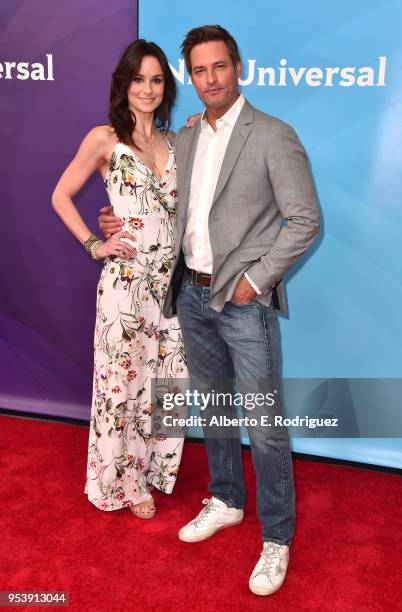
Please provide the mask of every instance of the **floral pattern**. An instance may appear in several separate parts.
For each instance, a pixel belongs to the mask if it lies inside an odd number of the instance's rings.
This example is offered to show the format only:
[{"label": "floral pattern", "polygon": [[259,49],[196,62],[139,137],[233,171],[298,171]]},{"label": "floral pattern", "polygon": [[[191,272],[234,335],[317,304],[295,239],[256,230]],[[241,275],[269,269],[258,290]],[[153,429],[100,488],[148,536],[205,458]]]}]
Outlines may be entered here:
[{"label": "floral pattern", "polygon": [[177,198],[176,185],[176,171],[173,146],[168,140],[169,160],[162,178],[158,179],[126,144],[118,143],[114,149],[104,183],[115,213],[124,221],[123,230],[130,233],[135,243],[135,257],[126,261],[115,256],[106,259],[98,284],[94,349],[93,399],[89,435],[87,474],[85,492],[92,503],[102,510],[114,510],[145,500],[149,495],[147,485],[151,484],[166,493],[171,493],[178,473],[184,437],[170,438],[152,431],[151,416],[153,412],[151,389],[151,383],[154,378],[170,380],[187,377],[186,361],[181,334],[177,319],[165,319],[160,311],[167,291],[174,259],[174,229]]}]

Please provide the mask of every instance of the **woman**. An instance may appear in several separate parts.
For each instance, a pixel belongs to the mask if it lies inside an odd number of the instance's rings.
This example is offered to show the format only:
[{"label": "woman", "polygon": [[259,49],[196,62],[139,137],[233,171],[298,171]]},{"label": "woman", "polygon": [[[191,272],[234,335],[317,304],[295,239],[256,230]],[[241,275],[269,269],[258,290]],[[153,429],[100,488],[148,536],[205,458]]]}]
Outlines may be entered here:
[{"label": "woman", "polygon": [[[169,282],[174,256],[174,227],[176,207],[176,172],[172,134],[168,130],[176,93],[175,82],[165,55],[156,44],[139,40],[132,43],[122,55],[112,78],[109,114],[110,125],[96,127],[85,137],[75,157],[58,182],[52,197],[53,207],[69,229],[94,259],[104,259],[104,265],[98,285],[95,337],[94,383],[85,492],[92,503],[103,511],[129,507],[138,518],[153,518],[156,505],[150,492],[152,486],[166,493],[172,493],[181,458],[183,439],[153,435],[151,424],[152,405],[151,382],[154,378],[173,379],[187,376],[181,333],[176,319],[165,320],[160,312]],[[96,170],[101,173],[114,213],[124,221],[124,229],[104,242],[92,234],[77,211],[72,199]]]}]

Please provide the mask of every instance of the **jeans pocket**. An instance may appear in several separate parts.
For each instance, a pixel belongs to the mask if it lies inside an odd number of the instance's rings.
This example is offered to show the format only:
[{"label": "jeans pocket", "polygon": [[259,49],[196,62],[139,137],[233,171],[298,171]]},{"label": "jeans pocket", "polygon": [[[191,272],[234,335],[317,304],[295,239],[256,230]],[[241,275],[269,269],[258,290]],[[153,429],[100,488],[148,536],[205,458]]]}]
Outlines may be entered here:
[{"label": "jeans pocket", "polygon": [[191,282],[191,277],[189,276],[184,276],[184,277],[181,284],[180,290],[186,288]]},{"label": "jeans pocket", "polygon": [[189,277],[184,277],[183,279],[177,295],[176,302],[177,303],[181,297],[183,292],[183,290],[185,290],[187,286],[189,286],[191,282],[191,278]]},{"label": "jeans pocket", "polygon": [[251,300],[253,301],[247,303],[237,304],[231,301],[230,302],[231,305],[237,308],[240,308],[253,307],[256,305],[256,301],[255,300]]}]

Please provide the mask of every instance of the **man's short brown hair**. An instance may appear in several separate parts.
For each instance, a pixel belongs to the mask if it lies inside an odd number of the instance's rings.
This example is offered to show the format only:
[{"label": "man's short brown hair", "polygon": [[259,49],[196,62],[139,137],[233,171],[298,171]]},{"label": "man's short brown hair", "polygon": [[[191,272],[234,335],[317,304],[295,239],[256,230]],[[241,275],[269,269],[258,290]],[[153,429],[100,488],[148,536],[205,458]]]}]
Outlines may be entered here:
[{"label": "man's short brown hair", "polygon": [[193,48],[197,45],[208,42],[221,40],[225,43],[234,66],[236,68],[238,62],[241,62],[241,60],[237,44],[235,40],[227,30],[218,25],[206,25],[196,28],[195,28],[188,32],[181,46],[182,54],[184,58],[188,72],[191,73],[191,66],[190,55]]}]

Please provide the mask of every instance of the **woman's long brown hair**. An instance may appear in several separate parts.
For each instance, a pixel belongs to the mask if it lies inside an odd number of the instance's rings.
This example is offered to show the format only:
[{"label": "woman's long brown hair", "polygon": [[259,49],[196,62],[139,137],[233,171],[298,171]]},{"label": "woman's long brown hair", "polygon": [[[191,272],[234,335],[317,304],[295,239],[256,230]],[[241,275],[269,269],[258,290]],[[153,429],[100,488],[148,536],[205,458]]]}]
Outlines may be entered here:
[{"label": "woman's long brown hair", "polygon": [[125,144],[139,148],[132,136],[136,123],[135,115],[129,110],[127,92],[131,81],[140,71],[142,61],[145,56],[153,56],[159,61],[164,78],[164,92],[162,101],[154,113],[154,124],[164,132],[168,132],[171,121],[171,114],[176,98],[176,84],[165,54],[159,46],[152,42],[148,42],[142,38],[130,44],[124,52],[112,76],[109,110],[109,117],[111,125],[114,129],[119,141]]}]

